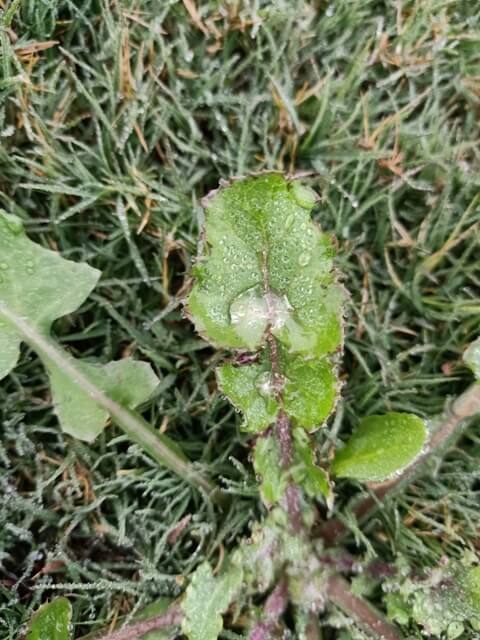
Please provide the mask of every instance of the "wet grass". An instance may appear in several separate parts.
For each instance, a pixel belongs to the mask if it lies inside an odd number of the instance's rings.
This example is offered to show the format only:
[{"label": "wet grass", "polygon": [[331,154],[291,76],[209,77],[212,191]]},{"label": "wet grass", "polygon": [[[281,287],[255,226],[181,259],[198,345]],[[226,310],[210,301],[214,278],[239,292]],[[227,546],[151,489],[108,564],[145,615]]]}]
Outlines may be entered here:
[{"label": "wet grass", "polygon": [[[15,372],[0,384],[0,636],[12,639],[35,606],[56,592],[67,595],[74,605],[77,629],[84,632],[121,614],[132,613],[155,598],[180,593],[184,578],[203,557],[215,558],[223,547],[230,548],[260,510],[247,439],[238,432],[238,418],[214,390],[215,353],[194,334],[179,305],[201,222],[200,198],[222,178],[264,168],[315,171],[312,183],[323,196],[315,217],[339,239],[339,265],[349,292],[343,398],[334,430],[341,438],[367,413],[401,409],[429,417],[441,410],[447,397],[463,390],[472,378],[460,361],[463,349],[480,331],[479,190],[480,18],[473,2],[427,0],[396,2],[236,2],[228,3],[190,2],[143,0],[27,0],[5,4],[0,44],[0,206],[22,217],[32,238],[74,260],[84,260],[103,271],[102,282],[80,312],[56,324],[55,333],[76,355],[106,361],[130,353],[151,362],[162,382],[146,417],[180,442],[187,452],[235,495],[227,518],[221,518],[193,489],[156,465],[112,427],[91,447],[61,435],[53,415],[45,375],[34,355],[25,350]],[[359,547],[392,558],[401,553],[416,564],[434,565],[442,554],[457,556],[478,544],[478,438],[473,425],[434,476],[418,482],[375,517]],[[181,521],[186,527],[175,542],[169,534]]]}]

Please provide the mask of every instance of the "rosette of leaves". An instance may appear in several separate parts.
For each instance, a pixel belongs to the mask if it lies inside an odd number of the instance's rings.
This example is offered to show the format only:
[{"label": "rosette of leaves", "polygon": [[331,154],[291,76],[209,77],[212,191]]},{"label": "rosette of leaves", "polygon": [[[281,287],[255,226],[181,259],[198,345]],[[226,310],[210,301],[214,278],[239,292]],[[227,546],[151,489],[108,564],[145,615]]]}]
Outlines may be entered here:
[{"label": "rosette of leaves", "polygon": [[312,446],[307,435],[321,427],[335,406],[339,388],[334,355],[342,349],[342,311],[343,291],[337,280],[333,265],[334,249],[332,240],[311,220],[310,213],[317,200],[316,194],[309,188],[278,173],[269,173],[231,182],[206,198],[205,251],[199,258],[193,270],[195,281],[186,305],[198,332],[217,347],[235,352],[235,357],[217,370],[219,388],[244,415],[243,429],[258,435],[254,456],[256,472],[263,477],[262,493],[267,504],[279,501],[287,482],[280,474],[281,463],[277,440],[269,428],[283,415],[294,430],[302,431],[293,440],[292,473],[303,479],[308,492],[315,495],[329,492],[326,472],[316,465]]},{"label": "rosette of leaves", "polygon": [[[343,292],[334,267],[335,243],[311,220],[311,212],[318,200],[314,191],[294,178],[290,179],[279,173],[266,173],[235,180],[211,193],[204,201],[206,212],[201,254],[193,269],[194,283],[187,301],[187,310],[198,332],[215,347],[233,352],[233,357],[217,369],[217,381],[222,392],[243,415],[242,429],[256,435],[253,466],[262,480],[262,496],[267,505],[281,501],[289,482],[294,480],[310,498],[330,494],[329,471],[318,465],[312,434],[324,425],[335,406],[340,388],[337,372],[337,360],[343,346]],[[408,414],[390,414],[386,423],[384,416],[374,416],[364,423],[333,464],[336,475],[366,480],[380,480],[407,465],[422,449],[426,435],[424,421]],[[290,433],[290,442],[287,448],[278,432],[279,425],[285,426]]]}]

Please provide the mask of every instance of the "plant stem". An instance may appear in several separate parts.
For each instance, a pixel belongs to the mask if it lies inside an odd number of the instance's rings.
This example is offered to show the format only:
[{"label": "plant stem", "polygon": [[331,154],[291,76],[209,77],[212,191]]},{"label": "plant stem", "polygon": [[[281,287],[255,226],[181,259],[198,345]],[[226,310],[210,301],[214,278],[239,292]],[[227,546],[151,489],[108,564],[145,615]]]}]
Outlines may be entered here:
[{"label": "plant stem", "polygon": [[204,491],[214,500],[220,501],[223,497],[220,491],[213,482],[194,469],[192,465],[177,448],[174,442],[162,434],[157,433],[139,414],[122,406],[113,400],[87,378],[77,367],[73,358],[54,341],[44,336],[21,317],[0,303],[0,314],[20,332],[27,343],[41,356],[52,363],[78,386],[92,399],[107,412],[119,427],[157,461],[168,468],[193,485]]},{"label": "plant stem", "polygon": [[386,621],[382,615],[371,605],[352,593],[346,580],[339,576],[331,576],[327,583],[327,595],[328,599],[348,615],[355,619],[360,626],[369,633],[372,633],[374,638],[378,638],[384,640],[401,640],[402,636],[396,628]]},{"label": "plant stem", "polygon": [[[283,391],[284,379],[281,371],[279,351],[277,341],[271,330],[274,323],[276,314],[272,291],[270,287],[267,260],[267,254],[264,254],[262,267],[263,275],[263,285],[269,320],[266,337],[267,343],[269,349],[274,393],[281,409],[273,430],[278,443],[280,455],[280,461],[282,468],[288,473],[294,458],[291,422],[283,410]],[[293,531],[299,534],[302,530],[303,524],[301,510],[301,493],[299,487],[289,478],[285,494],[286,511]]]},{"label": "plant stem", "polygon": [[[293,462],[293,443],[291,429],[291,423],[289,419],[282,409],[281,409],[274,427],[274,433],[278,444],[280,456],[280,464],[287,474]],[[301,495],[299,487],[289,478],[285,493],[286,510],[288,514],[290,523],[294,532],[301,533],[303,526],[301,510]],[[283,405],[282,388],[283,382],[280,370],[277,342],[269,330],[267,338],[270,352],[273,381],[276,396],[281,406]]]},{"label": "plant stem", "polygon": [[[372,486],[373,493],[361,501],[354,509],[355,516],[360,521],[366,518],[378,505],[383,498],[420,474],[424,465],[434,454],[438,453],[461,428],[465,420],[480,412],[480,384],[476,383],[471,386],[450,404],[440,418],[438,425],[432,435],[426,450],[412,465],[408,467],[397,477],[391,480]],[[333,519],[323,524],[320,531],[320,535],[328,545],[334,544],[348,532],[344,523],[337,519]]]},{"label": "plant stem", "polygon": [[94,636],[92,640],[137,640],[152,631],[180,626],[183,618],[183,614],[179,606],[173,605],[165,613],[134,623],[114,632],[98,636]]},{"label": "plant stem", "polygon": [[288,605],[289,598],[287,582],[285,580],[281,580],[274,589],[266,601],[264,609],[264,616],[263,620],[254,626],[249,635],[249,640],[269,640],[277,628],[279,620],[284,613]]}]

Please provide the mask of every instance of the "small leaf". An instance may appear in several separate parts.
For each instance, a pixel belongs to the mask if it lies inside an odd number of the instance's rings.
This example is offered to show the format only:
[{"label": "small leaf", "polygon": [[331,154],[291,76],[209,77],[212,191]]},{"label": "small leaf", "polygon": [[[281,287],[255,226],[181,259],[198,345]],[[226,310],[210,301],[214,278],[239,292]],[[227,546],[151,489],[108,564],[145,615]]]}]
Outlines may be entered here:
[{"label": "small leaf", "polygon": [[266,429],[275,421],[279,408],[278,404],[274,397],[271,380],[271,375],[266,367],[262,364],[255,363],[250,365],[236,366],[229,364],[217,368],[217,378],[220,389],[229,398],[233,405],[244,413],[245,419],[242,427],[245,431],[260,432]]},{"label": "small leaf", "polygon": [[[65,376],[62,370],[57,367],[50,359],[46,363],[49,371],[55,410],[64,431],[77,438],[90,442],[94,440],[101,432],[107,423],[109,416],[108,412],[101,407],[72,379]],[[158,385],[158,378],[149,364],[135,361],[129,358],[119,361],[111,362],[105,365],[98,365],[76,361],[75,366],[83,375],[99,389],[122,406],[133,409],[147,400]]]},{"label": "small leaf", "polygon": [[258,438],[255,445],[254,456],[253,460],[255,471],[261,478],[260,489],[263,501],[269,506],[279,502],[285,491],[287,484],[287,479],[281,468],[278,446],[274,435]]},{"label": "small leaf", "polygon": [[43,605],[36,611],[31,620],[26,640],[68,640],[71,638],[70,629],[72,613],[72,609],[70,603],[66,598],[61,597]]},{"label": "small leaf", "polygon": [[295,457],[292,473],[293,478],[296,483],[301,486],[310,497],[317,498],[321,495],[325,497],[329,497],[331,493],[331,489],[327,472],[315,464],[314,453],[308,435],[302,429],[294,429],[293,433]]},{"label": "small leaf", "polygon": [[476,379],[480,382],[480,338],[471,343],[465,352],[463,356],[464,362],[470,367],[473,372]]},{"label": "small leaf", "polygon": [[407,625],[411,616],[411,609],[400,593],[388,593],[384,596],[384,600],[387,606],[387,617],[390,621],[395,622],[401,625]]},{"label": "small leaf", "polygon": [[241,568],[231,564],[222,576],[214,577],[209,563],[202,563],[193,574],[190,584],[187,589],[182,605],[185,616],[182,625],[182,630],[189,640],[216,640],[223,628],[223,621],[222,616],[236,596],[241,586],[243,573]]},{"label": "small leaf", "polygon": [[348,477],[363,481],[382,481],[405,468],[420,454],[427,438],[427,431],[424,421],[415,415],[403,413],[391,413],[384,415],[373,415],[362,420],[358,428],[353,434],[344,448],[339,450],[332,465],[332,472],[339,477]]},{"label": "small leaf", "polygon": [[301,357],[284,354],[283,359],[283,369],[286,380],[283,392],[285,405],[285,411],[297,424],[310,431],[321,426],[334,407],[337,395],[337,381],[333,369],[332,364],[325,359],[306,360]]}]

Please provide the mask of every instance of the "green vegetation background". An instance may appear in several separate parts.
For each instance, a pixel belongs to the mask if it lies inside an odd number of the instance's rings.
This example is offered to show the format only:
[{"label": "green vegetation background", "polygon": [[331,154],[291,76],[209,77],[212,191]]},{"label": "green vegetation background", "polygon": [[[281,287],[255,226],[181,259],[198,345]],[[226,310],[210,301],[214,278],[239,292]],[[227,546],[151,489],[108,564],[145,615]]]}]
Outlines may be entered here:
[{"label": "green vegetation background", "polygon": [[[4,24],[0,31],[0,206],[24,219],[30,237],[74,260],[86,261],[104,272],[100,285],[79,313],[56,324],[56,336],[78,356],[106,361],[128,354],[151,361],[162,381],[146,412],[146,417],[180,442],[188,453],[235,493],[232,510],[226,521],[180,479],[159,468],[117,430],[109,427],[92,447],[63,436],[53,416],[45,373],[32,353],[24,352],[17,370],[0,385],[0,637],[11,638],[40,602],[56,594],[66,594],[75,606],[74,620],[84,632],[121,614],[134,612],[155,598],[180,593],[183,579],[205,556],[214,562],[222,548],[230,548],[261,510],[246,437],[238,433],[239,418],[215,391],[213,370],[217,357],[182,317],[180,303],[201,222],[200,198],[221,179],[264,168],[318,172],[312,183],[323,196],[314,217],[339,240],[338,264],[349,292],[343,399],[332,428],[335,437],[343,437],[365,414],[398,409],[428,417],[442,410],[446,397],[465,388],[472,377],[461,363],[462,350],[480,331],[479,199],[480,19],[476,2],[427,0],[336,2],[296,0],[211,2],[167,0],[2,0]],[[474,424],[435,472],[386,505],[360,534],[351,521],[359,549],[391,560],[400,553],[417,566],[434,566],[442,555],[455,557],[478,545],[479,437]],[[178,538],[170,534],[181,521],[184,527]]]}]

